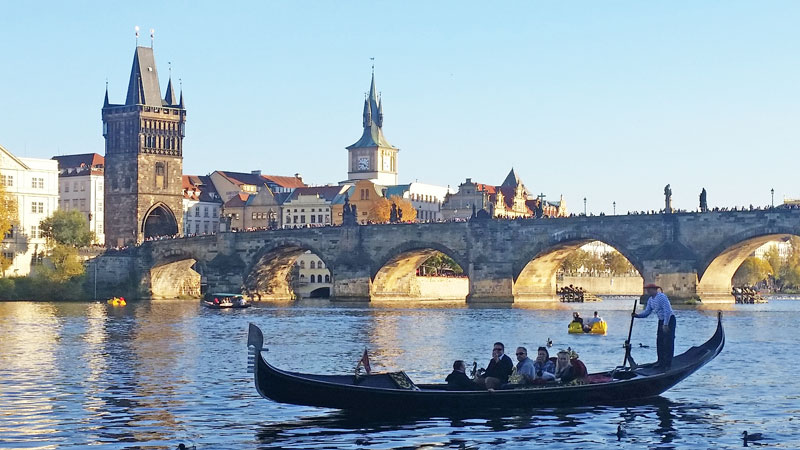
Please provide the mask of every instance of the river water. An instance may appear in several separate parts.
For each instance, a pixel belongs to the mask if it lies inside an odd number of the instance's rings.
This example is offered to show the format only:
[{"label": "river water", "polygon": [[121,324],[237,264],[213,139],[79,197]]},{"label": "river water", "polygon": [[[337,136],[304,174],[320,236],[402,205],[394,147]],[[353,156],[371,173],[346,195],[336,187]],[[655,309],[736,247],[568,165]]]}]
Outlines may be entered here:
[{"label": "river water", "polygon": [[[440,382],[449,372],[454,358],[488,364],[493,341],[503,341],[511,357],[515,346],[526,345],[530,351],[552,338],[553,349],[573,347],[592,372],[621,364],[622,344],[627,336],[632,299],[608,299],[600,303],[559,305],[557,310],[522,306],[503,308],[434,303],[347,305],[318,301],[279,305],[256,305],[246,310],[208,310],[189,300],[133,302],[122,308],[99,303],[0,302],[0,448],[174,449],[180,442],[202,449],[294,448],[298,449],[559,448],[741,448],[741,431],[765,433],[772,448],[800,448],[800,395],[794,363],[799,357],[796,333],[800,301],[778,299],[767,304],[725,306],[726,347],[716,359],[658,399],[634,405],[549,409],[513,410],[501,413],[474,412],[456,417],[385,417],[345,414],[338,411],[279,404],[259,397],[247,372],[246,332],[248,321],[264,329],[269,360],[279,367],[310,372],[351,373],[364,348],[368,346],[373,370],[404,370],[417,382]],[[709,338],[716,327],[716,309],[678,309],[676,354]],[[573,308],[588,318],[596,308],[610,325],[607,336],[569,335],[566,330]],[[637,320],[633,332],[634,356],[641,362],[655,360],[655,317]],[[623,423],[628,435],[619,440],[614,432]],[[380,405],[363,405],[366,413]]]}]

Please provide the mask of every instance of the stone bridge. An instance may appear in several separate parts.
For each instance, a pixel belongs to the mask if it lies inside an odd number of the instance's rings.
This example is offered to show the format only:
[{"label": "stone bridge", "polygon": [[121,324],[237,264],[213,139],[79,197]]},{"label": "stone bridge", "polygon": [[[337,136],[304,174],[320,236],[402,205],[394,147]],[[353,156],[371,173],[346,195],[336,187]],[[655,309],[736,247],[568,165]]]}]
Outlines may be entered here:
[{"label": "stone bridge", "polygon": [[488,220],[454,223],[409,224],[332,227],[231,233],[148,242],[126,252],[105,254],[94,261],[99,284],[117,283],[126,273],[139,286],[142,297],[174,297],[188,294],[197,295],[201,277],[210,292],[234,291],[262,300],[288,300],[294,298],[289,281],[295,259],[305,251],[312,251],[324,262],[332,276],[332,298],[344,301],[367,301],[371,299],[425,299],[416,281],[416,268],[437,250],[451,257],[463,268],[469,280],[465,300],[471,302],[551,301],[556,298],[556,269],[570,252],[589,242],[597,240],[613,246],[629,260],[647,283],[655,282],[673,299],[699,298],[705,302],[732,302],[731,278],[744,259],[765,242],[800,233],[800,210],[771,209],[753,211],[581,217],[554,219]]}]

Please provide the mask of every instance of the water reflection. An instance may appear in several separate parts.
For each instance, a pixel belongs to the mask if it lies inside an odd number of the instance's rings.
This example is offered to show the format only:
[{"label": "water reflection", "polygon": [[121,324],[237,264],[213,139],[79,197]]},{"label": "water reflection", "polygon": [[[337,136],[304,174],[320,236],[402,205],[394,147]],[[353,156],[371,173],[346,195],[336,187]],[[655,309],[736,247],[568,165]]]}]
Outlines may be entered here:
[{"label": "water reflection", "polygon": [[[630,299],[547,310],[526,307],[492,308],[463,305],[450,309],[434,302],[406,305],[341,305],[324,302],[254,306],[248,310],[214,311],[201,308],[196,301],[133,302],[122,308],[99,303],[0,303],[0,332],[5,340],[0,350],[0,446],[52,448],[176,448],[178,441],[204,448],[244,449],[259,448],[485,448],[516,449],[530,447],[613,448],[740,448],[742,429],[778,436],[784,448],[800,448],[793,417],[798,414],[798,396],[784,358],[772,358],[768,355],[797,356],[795,335],[786,331],[786,317],[800,314],[800,302],[774,302],[764,305],[735,305],[723,316],[728,340],[725,351],[709,365],[659,398],[644,403],[588,408],[518,410],[497,412],[471,411],[465,414],[433,417],[397,417],[381,413],[379,405],[365,405],[363,415],[274,403],[257,396],[246,370],[245,336],[248,321],[256,322],[264,330],[271,363],[294,371],[351,373],[365,346],[370,348],[373,367],[406,371],[417,382],[442,381],[454,359],[476,360],[485,367],[493,341],[503,341],[507,348],[522,345],[532,348],[552,338],[559,347],[575,347],[592,371],[619,364],[630,321]],[[717,309],[679,309],[678,352],[706,340],[715,330]],[[610,328],[607,336],[570,335],[565,331],[572,310],[588,313],[600,309]],[[650,345],[648,349],[635,348],[637,361],[655,360],[655,321],[637,321],[632,340]],[[772,376],[744,376],[742,367],[756,367]],[[618,442],[615,432],[618,424],[625,423],[628,434]],[[753,407],[755,399],[775,399]]]}]

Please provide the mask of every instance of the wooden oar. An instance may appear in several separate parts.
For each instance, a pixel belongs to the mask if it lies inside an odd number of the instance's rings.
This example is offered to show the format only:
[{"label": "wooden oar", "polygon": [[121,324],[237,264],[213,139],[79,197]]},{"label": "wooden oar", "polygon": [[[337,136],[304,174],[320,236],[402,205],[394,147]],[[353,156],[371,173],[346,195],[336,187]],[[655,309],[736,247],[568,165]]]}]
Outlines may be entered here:
[{"label": "wooden oar", "polygon": [[625,355],[623,363],[623,368],[630,359],[632,368],[635,368],[635,363],[632,358],[631,353],[631,342],[630,344],[631,339],[632,331],[634,320],[633,314],[635,314],[636,309],[639,298],[636,298],[634,301],[631,319],[628,336],[625,342]]}]

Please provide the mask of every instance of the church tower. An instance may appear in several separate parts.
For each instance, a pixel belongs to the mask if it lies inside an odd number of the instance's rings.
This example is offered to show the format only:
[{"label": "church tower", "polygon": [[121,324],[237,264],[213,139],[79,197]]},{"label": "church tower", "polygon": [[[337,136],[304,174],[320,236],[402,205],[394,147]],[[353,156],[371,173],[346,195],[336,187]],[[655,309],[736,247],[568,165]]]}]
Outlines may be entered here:
[{"label": "church tower", "polygon": [[380,185],[397,185],[398,181],[397,172],[397,154],[399,149],[393,146],[387,141],[382,132],[383,118],[382,100],[378,97],[375,84],[375,79],[373,70],[369,93],[364,103],[363,116],[363,134],[357,142],[347,147],[348,153],[348,181],[369,180]]},{"label": "church tower", "polygon": [[150,237],[176,235],[182,230],[182,146],[185,130],[186,111],[182,91],[178,102],[170,75],[165,96],[161,97],[158,76],[152,47],[136,46],[125,104],[110,104],[107,87],[102,111],[103,131],[105,142],[105,178],[104,183],[105,209],[104,213],[106,246],[113,247],[138,243]]}]

